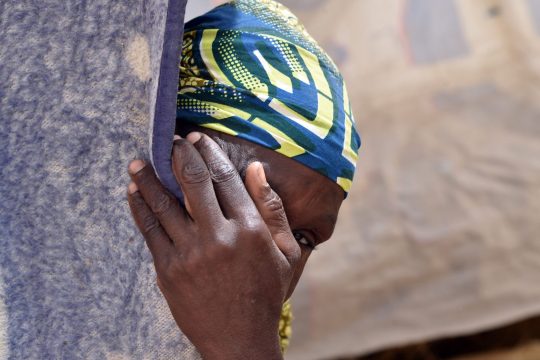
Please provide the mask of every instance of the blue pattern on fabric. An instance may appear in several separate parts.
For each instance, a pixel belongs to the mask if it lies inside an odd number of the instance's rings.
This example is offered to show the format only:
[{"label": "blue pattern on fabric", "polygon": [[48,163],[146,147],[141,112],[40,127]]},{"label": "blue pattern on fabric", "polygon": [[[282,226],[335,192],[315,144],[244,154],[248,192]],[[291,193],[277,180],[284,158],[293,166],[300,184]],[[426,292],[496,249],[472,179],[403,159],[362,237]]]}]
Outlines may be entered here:
[{"label": "blue pattern on fabric", "polygon": [[347,194],[351,186],[361,139],[354,127],[354,119],[343,79],[334,63],[309,35],[293,14],[279,3],[269,0],[238,0],[221,6],[186,24],[183,50],[180,68],[180,82],[177,104],[177,121],[187,122],[236,136],[276,151],[313,169],[339,184]]}]

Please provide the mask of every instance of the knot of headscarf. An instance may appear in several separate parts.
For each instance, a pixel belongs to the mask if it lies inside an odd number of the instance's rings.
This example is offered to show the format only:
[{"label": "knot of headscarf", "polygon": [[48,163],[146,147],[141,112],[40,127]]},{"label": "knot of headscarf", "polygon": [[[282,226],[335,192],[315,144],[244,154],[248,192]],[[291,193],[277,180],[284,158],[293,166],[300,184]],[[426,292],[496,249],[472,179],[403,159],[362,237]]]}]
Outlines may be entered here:
[{"label": "knot of headscarf", "polygon": [[334,63],[310,36],[292,13],[282,5],[270,0],[237,0],[218,7],[186,24],[180,71],[180,83],[177,102],[177,121],[187,122],[235,136],[274,150],[315,170],[340,185],[347,194],[351,186],[360,142],[360,138],[354,127],[354,120],[344,82]]}]

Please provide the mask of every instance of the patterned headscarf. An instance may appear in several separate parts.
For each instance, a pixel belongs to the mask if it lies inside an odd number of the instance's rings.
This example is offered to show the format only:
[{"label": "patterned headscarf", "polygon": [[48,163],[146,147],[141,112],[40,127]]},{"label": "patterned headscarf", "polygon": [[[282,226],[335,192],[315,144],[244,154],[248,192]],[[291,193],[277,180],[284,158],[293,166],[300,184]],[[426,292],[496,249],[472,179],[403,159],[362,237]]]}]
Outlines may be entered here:
[{"label": "patterned headscarf", "polygon": [[354,121],[344,81],[333,62],[311,37],[293,14],[281,4],[270,0],[237,0],[218,7],[186,24],[181,63],[180,84],[177,103],[177,121],[187,122],[239,137],[273,150],[295,160],[315,170],[340,185],[347,194],[351,186],[360,142],[360,138],[354,127]]}]

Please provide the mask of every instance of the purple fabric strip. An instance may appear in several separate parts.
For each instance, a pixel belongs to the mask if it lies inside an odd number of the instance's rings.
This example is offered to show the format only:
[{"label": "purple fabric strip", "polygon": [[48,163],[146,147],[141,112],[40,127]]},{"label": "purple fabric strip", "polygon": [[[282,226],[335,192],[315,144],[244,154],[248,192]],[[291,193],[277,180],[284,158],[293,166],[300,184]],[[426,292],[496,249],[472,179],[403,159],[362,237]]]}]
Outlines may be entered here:
[{"label": "purple fabric strip", "polygon": [[165,187],[170,191],[183,203],[183,195],[172,172],[171,163],[171,153],[176,120],[176,101],[178,88],[179,66],[183,36],[184,19],[187,0],[170,0],[167,15],[160,72],[159,77],[154,119],[151,129],[152,135],[152,141],[150,151],[151,160],[157,175]]}]

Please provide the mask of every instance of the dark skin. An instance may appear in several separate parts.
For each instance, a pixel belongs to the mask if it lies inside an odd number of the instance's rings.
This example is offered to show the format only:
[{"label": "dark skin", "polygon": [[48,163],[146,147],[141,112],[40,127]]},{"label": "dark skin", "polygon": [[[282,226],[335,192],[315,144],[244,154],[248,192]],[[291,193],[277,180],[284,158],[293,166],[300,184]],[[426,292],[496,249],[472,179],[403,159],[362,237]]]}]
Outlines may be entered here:
[{"label": "dark skin", "polygon": [[[173,148],[173,171],[185,195],[186,208],[180,206],[176,200],[160,183],[151,167],[136,159],[130,164],[129,171],[132,181],[128,189],[128,199],[136,224],[142,233],[153,256],[158,285],[164,296],[179,327],[206,359],[282,359],[277,332],[282,303],[292,294],[312,249],[331,237],[344,193],[339,186],[320,174],[276,152],[237,138],[202,128],[204,134],[196,131],[183,139],[175,140]],[[238,149],[247,156],[238,157]]]}]

